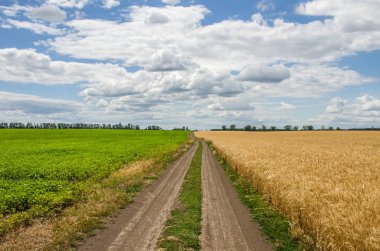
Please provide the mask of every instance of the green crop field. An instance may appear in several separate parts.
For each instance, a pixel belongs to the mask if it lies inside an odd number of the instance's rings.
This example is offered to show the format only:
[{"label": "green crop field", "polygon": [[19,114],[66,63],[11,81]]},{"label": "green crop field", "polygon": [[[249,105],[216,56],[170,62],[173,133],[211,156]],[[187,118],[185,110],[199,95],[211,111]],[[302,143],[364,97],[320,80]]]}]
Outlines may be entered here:
[{"label": "green crop field", "polygon": [[83,188],[89,182],[98,182],[123,165],[137,160],[157,158],[167,158],[182,144],[186,142],[188,133],[179,131],[142,131],[120,130],[0,130],[0,219],[6,219],[13,215],[20,215],[19,217],[41,216],[58,211],[67,206],[72,204],[79,199]]}]

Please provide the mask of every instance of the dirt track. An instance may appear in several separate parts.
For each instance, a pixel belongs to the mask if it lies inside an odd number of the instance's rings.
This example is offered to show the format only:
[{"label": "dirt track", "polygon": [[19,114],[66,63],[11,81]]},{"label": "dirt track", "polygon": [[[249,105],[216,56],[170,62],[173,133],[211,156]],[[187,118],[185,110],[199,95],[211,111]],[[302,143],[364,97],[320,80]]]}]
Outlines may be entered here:
[{"label": "dirt track", "polygon": [[120,213],[114,221],[116,224],[108,224],[104,230],[99,232],[96,236],[89,238],[84,245],[80,246],[79,250],[106,250],[110,251],[119,250],[127,250],[129,251],[136,250],[140,251],[145,250],[155,250],[157,241],[161,234],[165,223],[169,216],[175,202],[182,187],[183,181],[194,154],[198,146],[198,142],[196,142],[189,151],[180,158],[150,187],[136,197],[135,201]]},{"label": "dirt track", "polygon": [[[169,167],[161,177],[147,189],[136,197],[135,201],[125,209],[114,219],[114,223],[110,223],[93,237],[87,239],[84,245],[80,246],[78,250],[105,250],[112,251],[117,250],[140,251],[153,250],[157,249],[156,245],[166,222],[181,190],[186,173],[199,143],[195,142],[191,149]],[[202,250],[227,250],[231,251],[244,250],[257,250],[261,251],[272,250],[272,248],[262,235],[258,225],[252,222],[248,210],[241,202],[229,179],[220,166],[207,144],[203,143],[202,163],[202,232],[200,238]]]},{"label": "dirt track", "polygon": [[231,251],[238,250],[260,250],[258,251],[272,250],[271,246],[267,242],[262,235],[257,224],[252,222],[248,210],[241,202],[229,179],[219,165],[215,157],[207,145],[203,142],[202,169],[202,191],[203,195],[202,206],[202,222],[201,245],[203,250],[227,250]]}]

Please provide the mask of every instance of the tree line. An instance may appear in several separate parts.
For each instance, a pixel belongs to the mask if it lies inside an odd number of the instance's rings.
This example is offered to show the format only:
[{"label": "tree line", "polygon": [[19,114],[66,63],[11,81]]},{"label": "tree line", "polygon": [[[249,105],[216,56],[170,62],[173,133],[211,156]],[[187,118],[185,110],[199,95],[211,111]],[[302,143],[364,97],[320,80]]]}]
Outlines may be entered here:
[{"label": "tree line", "polygon": [[[117,124],[103,124],[81,123],[31,123],[29,122],[25,124],[18,122],[14,122],[12,123],[0,123],[0,129],[114,129],[135,130],[139,130],[142,128],[138,125],[135,125],[130,123],[126,124],[119,123]],[[145,128],[145,130],[162,130],[161,126],[154,125],[150,125]]]},{"label": "tree line", "polygon": [[[253,126],[251,125],[247,125],[241,128],[238,128],[235,124],[231,124],[229,127],[225,125],[222,126],[221,129],[210,129],[213,131],[293,131],[304,130],[309,131],[316,130],[313,125],[305,125],[301,127],[298,126],[286,125],[283,127],[269,126],[263,125],[260,127]],[[317,130],[340,130],[342,129],[339,127],[334,128],[330,126],[330,127],[321,126],[321,128]]]}]

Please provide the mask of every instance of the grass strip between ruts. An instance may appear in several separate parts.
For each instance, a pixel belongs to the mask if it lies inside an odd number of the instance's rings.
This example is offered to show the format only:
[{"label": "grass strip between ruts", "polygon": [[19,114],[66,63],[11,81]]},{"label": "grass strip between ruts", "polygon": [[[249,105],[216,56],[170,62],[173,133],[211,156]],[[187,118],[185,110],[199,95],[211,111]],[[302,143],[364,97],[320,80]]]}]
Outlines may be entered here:
[{"label": "grass strip between ruts", "polygon": [[[290,231],[291,230],[289,220],[279,212],[272,208],[259,192],[252,186],[247,179],[237,173],[229,163],[216,151],[216,155],[221,165],[232,182],[242,201],[249,209],[251,217],[260,225],[261,229],[276,250],[286,251],[295,250],[303,250],[304,248],[300,240],[293,238]],[[210,147],[215,151],[215,150],[209,142]]]},{"label": "grass strip between ruts", "polygon": [[201,232],[201,211],[202,204],[201,181],[202,148],[202,144],[200,144],[195,154],[185,178],[183,188],[179,197],[179,206],[171,212],[171,217],[167,222],[164,232],[158,244],[160,248],[167,250],[200,250],[200,245],[199,236]]}]

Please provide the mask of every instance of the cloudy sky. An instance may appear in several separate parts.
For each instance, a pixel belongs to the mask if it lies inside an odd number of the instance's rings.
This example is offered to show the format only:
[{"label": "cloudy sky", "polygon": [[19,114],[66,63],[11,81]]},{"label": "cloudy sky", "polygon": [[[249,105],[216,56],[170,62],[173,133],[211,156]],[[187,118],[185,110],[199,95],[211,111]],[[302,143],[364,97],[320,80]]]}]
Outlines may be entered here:
[{"label": "cloudy sky", "polygon": [[307,1],[255,0],[163,0],[159,1],[119,0],[0,0],[0,122],[48,122],[133,123],[143,125],[156,124],[168,129],[184,125],[198,129],[219,127],[224,124],[283,126],[287,124],[298,125],[311,124],[318,128],[322,125],[329,126],[351,127],[380,126],[380,0],[311,0]]}]

